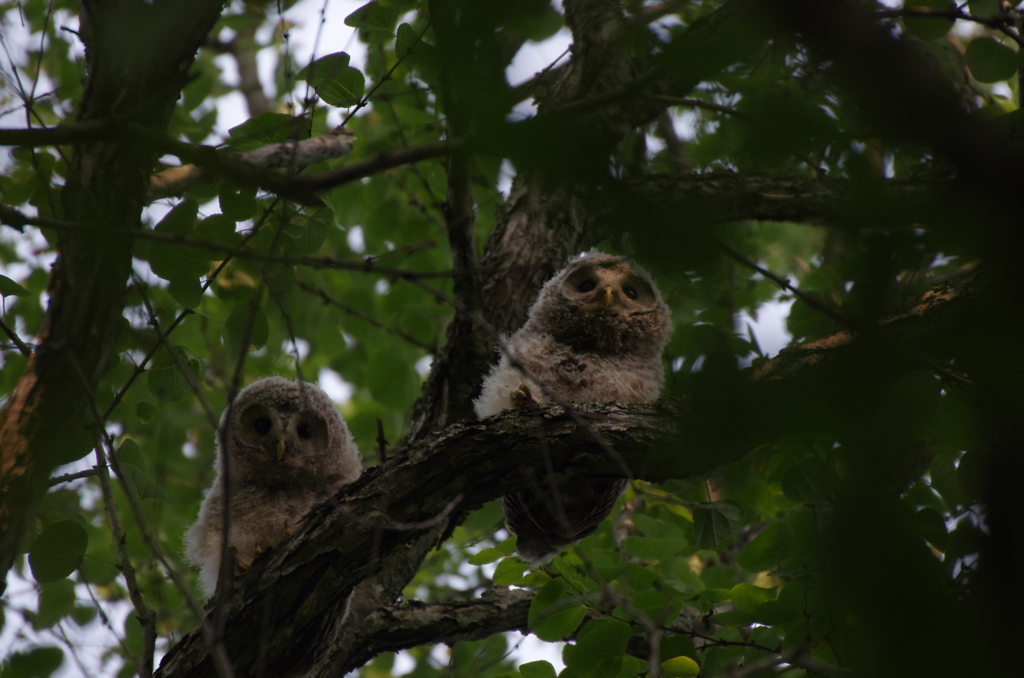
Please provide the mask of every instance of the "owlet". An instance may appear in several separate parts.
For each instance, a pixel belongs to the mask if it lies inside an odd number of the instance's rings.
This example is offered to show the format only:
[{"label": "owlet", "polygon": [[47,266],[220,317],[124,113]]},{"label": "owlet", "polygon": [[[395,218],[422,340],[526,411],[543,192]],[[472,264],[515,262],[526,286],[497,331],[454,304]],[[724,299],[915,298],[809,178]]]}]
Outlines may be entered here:
[{"label": "owlet", "polygon": [[222,417],[218,431],[217,474],[201,506],[198,519],[185,533],[186,559],[200,568],[200,582],[205,595],[212,596],[216,587],[221,560],[224,510],[224,462],[228,463],[229,516],[230,520],[229,543],[237,549],[235,572],[246,570],[258,554],[291,535],[309,510],[358,477],[362,468],[359,452],[347,427],[334,404],[324,392],[313,384],[276,377],[268,377],[257,381],[240,391]]},{"label": "owlet", "polygon": [[[525,376],[505,354],[491,370],[474,405],[480,418],[531,402],[551,402],[544,389],[568,403],[605,402],[639,403],[656,400],[664,381],[661,354],[671,331],[670,312],[649,274],[628,258],[593,252],[572,261],[543,286],[524,326],[507,339],[507,350],[534,379]],[[541,477],[533,487],[502,498],[507,525],[517,536],[517,553],[535,565],[546,562],[567,546],[594,532],[613,506],[627,483],[623,478],[581,478],[553,486]]]}]

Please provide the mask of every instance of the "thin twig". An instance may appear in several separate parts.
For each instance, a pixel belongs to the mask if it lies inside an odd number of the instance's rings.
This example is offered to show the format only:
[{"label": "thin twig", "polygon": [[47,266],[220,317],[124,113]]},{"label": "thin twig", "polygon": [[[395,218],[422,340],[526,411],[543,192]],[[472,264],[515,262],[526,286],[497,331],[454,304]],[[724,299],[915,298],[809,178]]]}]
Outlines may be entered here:
[{"label": "thin twig", "polygon": [[324,303],[338,308],[346,313],[362,320],[373,326],[392,334],[428,352],[433,352],[437,348],[426,345],[415,338],[397,329],[389,327],[351,307],[335,299],[322,290],[301,281],[297,281],[298,288],[320,297]]},{"label": "thin twig", "polygon": [[118,560],[118,566],[125,580],[131,602],[135,610],[137,618],[142,628],[142,655],[139,661],[139,678],[148,678],[152,676],[155,651],[156,633],[155,625],[156,617],[155,613],[147,607],[137,580],[136,573],[127,551],[124,531],[113,495],[102,436],[98,429],[96,433],[95,451],[97,460],[95,471],[100,484],[107,516]]},{"label": "thin twig", "polygon": [[[155,613],[147,607],[137,580],[136,573],[128,554],[123,527],[113,494],[107,465],[108,461],[104,451],[104,438],[106,434],[101,416],[95,399],[89,391],[89,384],[76,358],[71,355],[72,364],[83,387],[89,395],[96,418],[95,425],[95,450],[97,461],[94,471],[98,477],[104,501],[104,505],[118,560],[118,567],[124,577],[129,596],[142,630],[142,655],[139,661],[139,675],[143,678],[152,677],[156,642]],[[116,454],[111,444],[110,450],[111,458]],[[125,488],[126,494],[130,491],[126,483]]]},{"label": "thin twig", "polygon": [[[105,422],[119,404],[133,383],[145,370],[148,363],[164,344],[158,340],[143,358],[115,396],[103,416]],[[239,246],[242,247],[254,237],[265,223],[277,205],[278,199],[275,199],[266,209],[260,219],[254,226],[249,233],[241,242]],[[206,291],[231,260],[233,256],[227,256],[207,278],[201,288],[201,293]],[[165,336],[169,336],[187,316],[194,312],[187,308],[182,310],[165,331]]]},{"label": "thin twig", "polygon": [[168,576],[182,595],[193,614],[202,631],[204,640],[207,644],[216,671],[221,678],[233,678],[234,674],[223,643],[216,638],[210,625],[205,618],[202,610],[191,590],[168,560],[161,546],[149,528],[141,507],[141,503],[133,487],[126,479],[115,452],[114,442],[109,432],[105,430],[102,416],[95,398],[89,389],[84,373],[72,355],[72,362],[78,377],[87,389],[97,428],[97,435],[101,437],[108,453],[106,460],[121,482],[122,488],[144,541],[151,552],[161,564]]},{"label": "thin twig", "polygon": [[32,353],[31,349],[25,344],[11,327],[10,327],[0,317],[0,327],[14,343],[25,357],[30,357]]},{"label": "thin twig", "polygon": [[873,14],[881,18],[899,18],[903,17],[930,18],[945,18],[951,21],[962,20],[980,24],[1001,32],[1013,40],[1019,45],[1024,47],[1024,40],[1013,28],[1013,24],[1008,18],[1001,16],[981,17],[968,14],[956,7],[942,8],[920,7],[905,7],[901,9],[880,10]]},{"label": "thin twig", "polygon": [[76,473],[63,474],[64,475],[50,479],[49,484],[50,487],[66,482],[70,482],[74,480],[90,477],[94,476],[98,474],[96,467]]},{"label": "thin twig", "polygon": [[715,111],[750,120],[749,116],[742,112],[730,107],[709,102],[698,99],[686,97],[679,97],[664,95],[651,95],[653,99],[672,105],[699,108]]},{"label": "thin twig", "polygon": [[[268,254],[242,248],[248,239],[237,246],[226,245],[211,239],[176,233],[159,232],[151,230],[130,230],[133,236],[142,239],[171,244],[196,247],[248,260],[253,260],[290,265],[370,273],[401,279],[432,278],[447,278],[453,275],[452,270],[422,272],[379,266],[374,259],[369,257],[357,262],[341,260],[330,257],[292,256]],[[84,224],[22,216],[24,224],[59,230],[69,230],[85,228]],[[127,229],[109,229],[113,232],[122,232]]]},{"label": "thin twig", "polygon": [[851,319],[846,317],[819,300],[791,284],[789,280],[778,275],[762,267],[748,259],[723,241],[705,230],[705,235],[720,249],[736,261],[756,271],[777,284],[783,289],[791,292],[805,303],[849,329],[856,330],[856,323]]}]

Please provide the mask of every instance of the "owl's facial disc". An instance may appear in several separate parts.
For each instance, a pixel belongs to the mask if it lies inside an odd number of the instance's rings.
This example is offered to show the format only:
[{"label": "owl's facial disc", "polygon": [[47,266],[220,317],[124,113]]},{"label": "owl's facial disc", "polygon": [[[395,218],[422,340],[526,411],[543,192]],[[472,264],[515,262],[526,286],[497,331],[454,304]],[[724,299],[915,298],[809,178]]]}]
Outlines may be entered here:
[{"label": "owl's facial disc", "polygon": [[631,313],[641,309],[646,309],[655,303],[655,294],[649,283],[641,277],[635,274],[629,266],[618,262],[611,262],[604,265],[582,266],[568,277],[566,287],[566,297],[581,301],[583,307],[593,306],[616,310],[621,313]]}]

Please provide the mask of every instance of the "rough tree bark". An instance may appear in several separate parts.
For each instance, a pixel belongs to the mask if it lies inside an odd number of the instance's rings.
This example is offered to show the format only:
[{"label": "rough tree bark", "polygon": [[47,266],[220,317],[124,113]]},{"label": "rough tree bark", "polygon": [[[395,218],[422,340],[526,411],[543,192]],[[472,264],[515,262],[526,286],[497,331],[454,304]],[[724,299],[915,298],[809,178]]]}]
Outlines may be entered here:
[{"label": "rough tree bark", "polygon": [[[37,349],[0,417],[0,572],[7,574],[47,487],[50,474],[57,465],[80,457],[90,446],[92,422],[92,394],[107,365],[121,322],[125,285],[130,272],[132,243],[131,231],[139,228],[144,192],[155,161],[155,152],[143,146],[129,147],[106,139],[75,145],[61,201],[64,219],[88,226],[60,234],[59,257],[48,284],[50,302]],[[219,16],[223,0],[185,0],[173,3],[115,3],[95,0],[83,3],[80,35],[86,46],[89,80],[78,116],[80,123],[111,118],[157,130],[164,130],[198,48]]]}]

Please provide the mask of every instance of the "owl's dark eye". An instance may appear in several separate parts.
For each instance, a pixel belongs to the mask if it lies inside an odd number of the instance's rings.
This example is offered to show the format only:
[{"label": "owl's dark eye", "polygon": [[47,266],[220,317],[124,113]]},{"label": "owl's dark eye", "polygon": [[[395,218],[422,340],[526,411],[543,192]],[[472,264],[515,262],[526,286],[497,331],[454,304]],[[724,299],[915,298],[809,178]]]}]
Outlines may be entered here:
[{"label": "owl's dark eye", "polygon": [[300,438],[305,439],[309,439],[313,436],[313,432],[311,426],[307,423],[303,422],[298,425],[296,430]]},{"label": "owl's dark eye", "polygon": [[253,428],[261,435],[269,432],[272,427],[272,422],[267,416],[262,416],[253,421]]},{"label": "owl's dark eye", "polygon": [[580,284],[578,288],[579,291],[584,293],[589,292],[595,289],[596,285],[595,281],[591,279],[587,279]]},{"label": "owl's dark eye", "polygon": [[632,300],[636,300],[638,297],[638,292],[635,287],[631,286],[627,286],[622,289],[627,297]]}]

